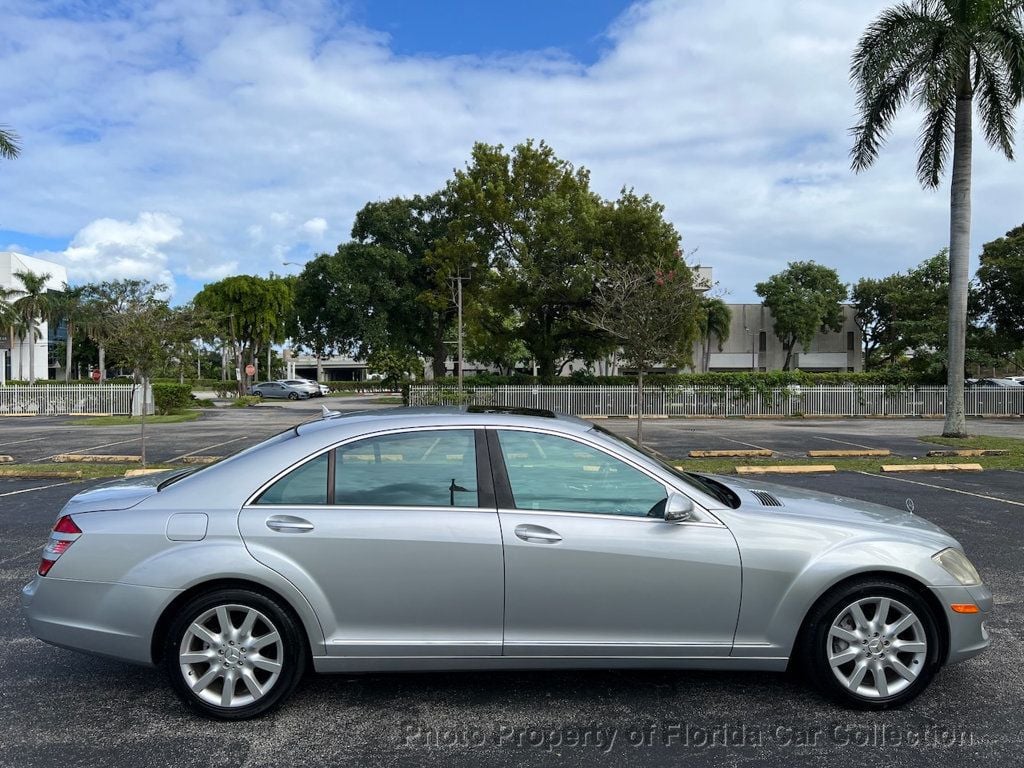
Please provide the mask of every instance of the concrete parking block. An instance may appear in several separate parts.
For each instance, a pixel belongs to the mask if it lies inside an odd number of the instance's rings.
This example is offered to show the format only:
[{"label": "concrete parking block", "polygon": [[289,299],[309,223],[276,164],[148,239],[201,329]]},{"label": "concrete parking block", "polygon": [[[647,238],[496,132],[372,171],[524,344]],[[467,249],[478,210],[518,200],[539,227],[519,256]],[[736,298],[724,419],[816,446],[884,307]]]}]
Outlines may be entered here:
[{"label": "concrete parking block", "polygon": [[210,464],[220,460],[224,457],[223,456],[203,455],[194,455],[182,457],[181,462],[188,464]]},{"label": "concrete parking block", "polygon": [[893,455],[890,449],[861,449],[859,450],[811,450],[807,451],[807,456],[813,458],[846,458],[869,457],[884,457]]},{"label": "concrete parking block", "polygon": [[692,458],[745,458],[758,457],[771,458],[773,455],[773,451],[765,449],[741,449],[733,450],[691,450],[688,455]]},{"label": "concrete parking block", "polygon": [[90,454],[67,453],[54,456],[52,460],[58,463],[70,462],[99,463],[136,463],[141,462],[141,457],[137,455]]},{"label": "concrete parking block", "polygon": [[779,465],[777,466],[736,466],[736,473],[742,475],[769,474],[791,474],[832,473],[838,471],[834,465]]},{"label": "concrete parking block", "polygon": [[983,471],[982,465],[975,463],[959,463],[955,464],[917,464],[895,465],[883,465],[880,470],[887,473],[908,472],[942,472],[946,471],[963,472],[967,471],[972,472],[978,472]]},{"label": "concrete parking block", "polygon": [[0,455],[0,463],[9,463],[13,462],[13,457],[9,455]]},{"label": "concrete parking block", "polygon": [[128,478],[148,475],[168,471],[163,468],[140,468],[138,469],[127,470],[124,474],[124,478]]},{"label": "concrete parking block", "polygon": [[47,469],[41,466],[38,468],[20,468],[0,467],[0,477],[7,478],[48,479],[50,478],[61,479],[77,479],[83,476],[82,470],[78,469],[65,469],[61,468]]}]

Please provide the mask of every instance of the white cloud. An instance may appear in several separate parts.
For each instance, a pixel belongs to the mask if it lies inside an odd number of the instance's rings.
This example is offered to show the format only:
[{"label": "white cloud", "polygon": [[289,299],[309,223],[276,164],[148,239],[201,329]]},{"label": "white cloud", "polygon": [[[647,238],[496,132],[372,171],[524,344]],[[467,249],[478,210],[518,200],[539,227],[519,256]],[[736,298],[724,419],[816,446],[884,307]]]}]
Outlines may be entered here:
[{"label": "white cloud", "polygon": [[314,238],[319,239],[323,237],[328,227],[327,221],[321,217],[315,217],[306,221],[302,226],[303,231]]},{"label": "white cloud", "polygon": [[164,213],[143,212],[133,221],[122,221],[106,218],[93,221],[77,233],[66,250],[54,255],[67,266],[70,279],[75,282],[129,278],[144,279],[173,286],[174,281],[166,248],[182,238],[182,220]]},{"label": "white cloud", "polygon": [[[164,2],[135,8],[126,17],[74,22],[40,13],[26,0],[5,15],[0,43],[0,100],[23,139],[24,154],[0,173],[5,228],[45,236],[65,236],[80,229],[81,271],[90,275],[149,270],[201,280],[235,269],[261,273],[312,256],[314,237],[343,238],[354,213],[367,201],[434,190],[466,159],[474,140],[511,144],[528,137],[546,138],[561,156],[590,168],[595,189],[611,197],[625,184],[662,200],[685,241],[737,300],[752,298],[754,284],[793,259],[810,258],[838,267],[846,280],[905,267],[934,254],[948,239],[947,195],[921,191],[913,175],[919,116],[905,114],[875,169],[855,177],[848,169],[849,127],[855,121],[853,94],[847,79],[849,56],[862,29],[891,0],[756,2],[749,0],[653,0],[633,6],[610,30],[611,47],[601,60],[587,68],[555,52],[501,58],[393,56],[383,35],[352,26],[327,3]],[[1019,169],[985,148],[976,136],[975,250],[1021,221]],[[83,235],[102,219],[147,230],[139,211],[162,211],[182,232],[166,243],[99,245]]]}]

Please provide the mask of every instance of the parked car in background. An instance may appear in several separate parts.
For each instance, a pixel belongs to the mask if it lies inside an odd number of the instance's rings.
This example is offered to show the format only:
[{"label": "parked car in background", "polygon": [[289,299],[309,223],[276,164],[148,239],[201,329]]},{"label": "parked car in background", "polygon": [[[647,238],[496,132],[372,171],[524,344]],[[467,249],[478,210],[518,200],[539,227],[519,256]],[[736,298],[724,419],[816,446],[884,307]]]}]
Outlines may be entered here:
[{"label": "parked car in background", "polygon": [[293,400],[308,399],[310,396],[308,389],[296,387],[282,382],[264,382],[253,385],[250,389],[250,394],[262,398],[283,398]]},{"label": "parked car in background", "polygon": [[331,393],[331,389],[327,385],[320,383],[318,385],[321,396],[326,396]]},{"label": "parked car in background", "polygon": [[[163,666],[175,691],[195,712],[232,721],[265,713],[289,697],[310,664],[318,672],[620,668],[776,670],[799,666],[825,692],[846,706],[877,710],[900,706],[925,689],[940,666],[974,657],[988,647],[993,596],[953,536],[909,511],[755,480],[685,473],[588,422],[543,411],[478,407],[455,409],[397,409],[340,416],[330,411],[213,465],[119,481],[76,494],[59,513],[37,573],[20,597],[32,633],[49,643],[131,662]],[[107,665],[95,685],[118,692],[117,669]],[[953,689],[966,673],[944,680]]]},{"label": "parked car in background", "polygon": [[1024,386],[1024,382],[1014,377],[1006,378],[985,378],[972,381],[968,385],[973,387],[990,388],[1014,388]]},{"label": "parked car in background", "polygon": [[284,380],[277,380],[278,382],[301,390],[307,392],[310,397],[319,397],[323,395],[320,386],[317,382],[308,379],[298,378]]}]

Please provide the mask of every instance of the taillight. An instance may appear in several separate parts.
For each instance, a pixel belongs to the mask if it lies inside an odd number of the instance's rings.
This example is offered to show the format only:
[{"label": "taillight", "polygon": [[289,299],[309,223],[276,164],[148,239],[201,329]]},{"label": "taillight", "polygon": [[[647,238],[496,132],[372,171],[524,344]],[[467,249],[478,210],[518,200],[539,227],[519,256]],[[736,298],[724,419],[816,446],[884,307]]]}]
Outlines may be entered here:
[{"label": "taillight", "polygon": [[38,570],[39,576],[46,576],[57,560],[75,541],[82,534],[81,530],[70,516],[64,515],[57,521],[52,530],[51,535],[43,551],[41,560]]}]

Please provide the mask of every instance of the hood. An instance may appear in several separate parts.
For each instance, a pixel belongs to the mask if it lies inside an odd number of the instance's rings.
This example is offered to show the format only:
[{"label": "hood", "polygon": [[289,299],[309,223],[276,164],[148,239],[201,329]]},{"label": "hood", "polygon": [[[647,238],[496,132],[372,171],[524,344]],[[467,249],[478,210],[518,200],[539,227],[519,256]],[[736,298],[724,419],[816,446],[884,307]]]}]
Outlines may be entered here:
[{"label": "hood", "polygon": [[[853,528],[862,529],[894,526],[912,532],[956,543],[951,536],[938,526],[908,511],[837,495],[752,480],[729,477],[715,478],[734,490],[741,499],[741,508],[746,512],[758,512],[768,516],[797,517],[832,523],[846,524]],[[765,492],[779,501],[781,506],[765,505]]]},{"label": "hood", "polygon": [[168,470],[168,471],[108,482],[77,494],[68,501],[60,514],[69,514],[130,509],[157,492],[157,485],[180,470]]}]

